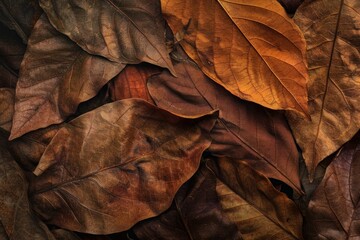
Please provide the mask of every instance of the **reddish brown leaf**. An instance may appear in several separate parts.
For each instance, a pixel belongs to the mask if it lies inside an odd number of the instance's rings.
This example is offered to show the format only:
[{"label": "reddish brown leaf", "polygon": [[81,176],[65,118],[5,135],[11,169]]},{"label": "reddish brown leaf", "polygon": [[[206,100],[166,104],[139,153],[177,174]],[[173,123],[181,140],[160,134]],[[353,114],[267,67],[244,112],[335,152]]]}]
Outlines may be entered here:
[{"label": "reddish brown leaf", "polygon": [[45,16],[42,16],[37,23],[29,40],[28,47],[21,66],[21,74],[16,89],[16,96],[15,111],[10,139],[13,139],[31,131],[64,121],[64,119],[76,111],[78,104],[91,98],[112,78],[121,71],[124,65],[111,62],[101,57],[93,56],[85,52],[69,39],[54,29],[50,24]]},{"label": "reddish brown leaf", "polygon": [[124,231],[139,221],[159,214],[169,207],[174,196],[179,187],[192,176],[197,169],[202,153],[210,144],[209,132],[214,125],[216,114],[195,119],[186,119],[180,118],[139,99],[128,99],[104,105],[73,120],[58,132],[45,151],[35,172],[39,176],[33,180],[31,194],[35,209],[39,215],[49,223],[71,230],[97,234],[105,234]]},{"label": "reddish brown leaf", "polygon": [[149,102],[154,103],[149,94],[146,86],[147,80],[150,76],[161,72],[161,68],[149,64],[143,63],[138,65],[127,65],[121,73],[109,83],[110,87],[109,92],[110,90],[110,96],[113,101],[120,100],[128,98],[140,98],[148,101]]},{"label": "reddish brown leaf", "polygon": [[337,240],[360,239],[360,193],[359,189],[360,183],[360,136],[358,133],[350,142],[345,145],[327,168],[324,178],[314,193],[311,199],[306,216],[306,223],[304,232],[309,239],[335,239]]},{"label": "reddish brown leaf", "polygon": [[160,0],[142,0],[132,1],[110,0],[99,1],[87,0],[80,1],[74,0],[40,0],[40,4],[48,16],[52,24],[61,32],[68,36],[86,51],[92,54],[102,56],[112,61],[127,64],[136,64],[142,62],[147,62],[155,65],[173,70],[170,58],[165,43],[165,24],[161,13]]},{"label": "reddish brown leaf", "polygon": [[[27,194],[28,190],[28,183],[22,171],[6,149],[4,147],[1,143],[0,148],[0,222],[4,230],[1,234],[7,237],[1,239],[27,240],[31,239],[36,240],[55,240],[45,224],[38,219],[33,213],[30,206]],[[3,139],[0,142],[7,140]]]},{"label": "reddish brown leaf", "polygon": [[1,128],[9,132],[10,132],[11,128],[11,124],[14,112],[15,91],[13,89],[7,88],[0,88],[0,128]]},{"label": "reddish brown leaf", "polygon": [[281,112],[272,111],[255,104],[241,100],[232,95],[220,86],[210,80],[197,68],[189,63],[181,62],[174,65],[178,75],[177,79],[165,71],[161,74],[150,78],[148,82],[149,91],[152,97],[158,106],[176,114],[189,116],[194,115],[203,114],[216,109],[220,109],[220,115],[217,123],[211,133],[213,140],[210,150],[213,154],[221,156],[226,156],[245,159],[250,165],[263,174],[269,177],[281,180],[301,193],[300,181],[298,173],[298,152],[294,141],[285,119]]},{"label": "reddish brown leaf", "polygon": [[304,33],[307,43],[307,55],[310,79],[309,86],[309,112],[312,121],[293,115],[289,116],[289,122],[302,152],[311,177],[313,176],[316,167],[323,159],[336,151],[346,142],[352,138],[359,129],[360,123],[360,92],[360,46],[358,26],[360,21],[360,0],[315,0],[304,3],[298,10],[294,19]]},{"label": "reddish brown leaf", "polygon": [[246,100],[252,101],[272,109],[290,109],[307,114],[307,90],[306,85],[308,77],[305,56],[305,41],[299,29],[287,15],[284,10],[276,0],[197,0],[161,0],[164,17],[189,56],[196,62],[204,73],[236,96]]},{"label": "reddish brown leaf", "polygon": [[233,240],[242,239],[241,234],[238,230],[236,223],[230,222],[220,204],[216,191],[216,179],[212,172],[203,165],[199,170],[177,193],[171,208],[157,217],[138,223],[134,228],[134,232],[139,239],[176,240],[215,239],[231,239]]}]

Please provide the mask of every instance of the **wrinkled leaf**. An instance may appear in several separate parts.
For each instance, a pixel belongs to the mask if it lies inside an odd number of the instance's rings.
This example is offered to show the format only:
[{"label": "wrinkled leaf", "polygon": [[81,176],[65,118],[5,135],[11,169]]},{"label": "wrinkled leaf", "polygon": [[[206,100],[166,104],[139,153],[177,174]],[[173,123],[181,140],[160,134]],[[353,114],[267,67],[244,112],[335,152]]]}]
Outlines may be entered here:
[{"label": "wrinkled leaf", "polygon": [[136,1],[128,0],[124,1],[118,0],[109,0],[99,1],[85,0],[81,1],[71,0],[40,0],[40,4],[48,16],[52,24],[61,32],[68,36],[86,51],[92,54],[102,56],[112,61],[123,63],[136,64],[142,62],[147,62],[161,67],[168,68],[172,71],[172,66],[165,42],[165,24],[161,13],[160,0],[140,0]]},{"label": "wrinkled leaf", "polygon": [[312,177],[318,163],[335,151],[352,137],[358,131],[360,124],[359,92],[360,88],[360,52],[360,34],[359,30],[360,18],[360,1],[354,0],[318,0],[305,2],[298,10],[294,19],[304,33],[307,43],[307,54],[310,78],[309,87],[309,112],[311,116],[311,121],[292,115],[288,118],[296,139],[303,152],[303,156]]},{"label": "wrinkled leaf", "polygon": [[0,21],[10,29],[14,30],[23,41],[26,44],[33,27],[40,16],[42,11],[39,5],[37,0],[0,0]]},{"label": "wrinkled leaf", "polygon": [[0,217],[0,221],[6,234],[8,239],[25,240],[33,239],[34,240],[55,240],[45,224],[38,220],[31,210],[27,194],[28,188],[27,180],[22,171],[6,149],[0,144]]},{"label": "wrinkled leaf", "polygon": [[216,115],[207,116],[197,119],[183,119],[159,109],[143,100],[137,99],[127,99],[102,106],[75,119],[69,123],[57,133],[43,155],[35,172],[38,176],[32,183],[31,197],[35,209],[39,215],[49,223],[71,230],[96,234],[107,234],[126,230],[139,221],[159,214],[169,207],[174,196],[179,187],[193,175],[197,169],[202,153],[210,144],[209,132],[214,124]]},{"label": "wrinkled leaf", "polygon": [[260,239],[302,239],[302,217],[295,203],[288,199],[286,195],[276,190],[265,176],[255,171],[244,161],[235,161],[232,159],[220,158],[213,162],[217,167],[211,167],[216,173],[218,177],[216,189],[221,204],[230,221],[237,223],[238,228],[245,240]]},{"label": "wrinkled leaf", "polygon": [[307,92],[306,85],[308,76],[305,60],[305,42],[301,33],[276,0],[254,0],[250,1],[244,0],[229,1],[221,0],[161,0],[164,16],[168,23],[187,53],[199,66],[204,73],[235,95],[243,99],[255,102],[269,108],[276,109],[292,109],[307,114]]},{"label": "wrinkled leaf", "polygon": [[179,77],[175,78],[166,71],[159,75],[151,77],[148,82],[148,87],[150,94],[158,106],[176,114],[189,116],[194,115],[204,114],[215,109],[220,109],[220,113],[218,121],[211,133],[213,140],[210,150],[213,154],[220,156],[226,156],[245,159],[250,165],[263,174],[269,177],[281,180],[301,193],[300,181],[298,173],[298,152],[290,130],[282,113],[269,110],[253,103],[241,100],[232,95],[220,86],[209,79],[197,68],[189,63],[182,62],[175,64],[175,69]]},{"label": "wrinkled leaf", "polygon": [[18,137],[28,132],[62,122],[70,115],[76,111],[78,104],[91,98],[112,78],[121,71],[124,65],[111,62],[103,58],[90,55],[84,51],[66,37],[54,29],[50,24],[45,16],[42,16],[37,23],[29,40],[28,47],[21,66],[21,73],[16,89],[16,96],[15,111],[10,139]]},{"label": "wrinkled leaf", "polygon": [[139,239],[176,240],[215,239],[242,239],[241,234],[238,230],[235,223],[228,220],[220,204],[216,191],[216,179],[212,172],[203,165],[198,172],[184,185],[180,189],[177,193],[172,205],[169,210],[157,217],[140,222],[134,228],[134,232]]},{"label": "wrinkled leaf", "polygon": [[334,239],[339,240],[356,239],[360,239],[360,208],[359,204],[360,198],[360,193],[359,189],[360,183],[360,136],[358,133],[351,142],[347,143],[327,168],[323,180],[314,193],[311,199],[306,217],[306,223],[304,232],[309,239]]},{"label": "wrinkled leaf", "polygon": [[128,98],[140,98],[148,101],[149,102],[154,103],[149,94],[146,86],[147,80],[150,76],[161,72],[161,69],[153,65],[143,63],[138,65],[127,65],[122,72],[117,75],[109,84],[110,88],[109,90],[112,101],[120,100]]},{"label": "wrinkled leaf", "polygon": [[0,128],[10,132],[12,119],[14,112],[15,91],[13,89],[7,88],[0,88]]}]

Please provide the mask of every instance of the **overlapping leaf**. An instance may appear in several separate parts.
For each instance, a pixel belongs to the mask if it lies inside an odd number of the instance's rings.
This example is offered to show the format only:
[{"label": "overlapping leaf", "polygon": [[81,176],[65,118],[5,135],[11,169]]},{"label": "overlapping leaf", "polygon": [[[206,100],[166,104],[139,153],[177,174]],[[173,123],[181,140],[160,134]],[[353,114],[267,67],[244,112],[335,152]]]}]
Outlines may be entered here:
[{"label": "overlapping leaf", "polygon": [[310,78],[309,87],[309,112],[311,116],[311,121],[293,115],[289,117],[291,127],[298,143],[303,151],[303,155],[310,174],[313,175],[316,167],[320,161],[335,151],[352,137],[358,130],[360,126],[360,94],[360,67],[360,34],[357,30],[360,20],[360,2],[356,0],[318,0],[305,2],[298,10],[294,19],[304,33],[307,43],[307,54]]},{"label": "overlapping leaf", "polygon": [[204,73],[235,95],[243,99],[255,102],[269,108],[276,109],[292,109],[307,114],[307,93],[306,84],[308,78],[305,57],[305,42],[299,30],[276,0],[265,1],[261,0],[234,0],[230,1],[220,0],[161,0],[164,15],[170,26],[187,53],[199,66]]},{"label": "overlapping leaf", "polygon": [[168,68],[172,71],[172,66],[165,42],[165,24],[161,13],[160,0],[139,0],[135,1],[129,0],[124,1],[118,0],[109,0],[99,1],[85,0],[81,1],[73,0],[40,0],[41,6],[47,14],[52,24],[60,31],[68,36],[86,51],[93,54],[102,56],[116,62],[134,64],[142,62],[146,62],[157,65],[161,67]]},{"label": "overlapping leaf", "polygon": [[[8,151],[5,149],[3,143],[0,146],[0,201],[1,205],[0,210],[0,224],[2,227],[3,231],[0,230],[0,236],[5,237],[1,239],[28,240],[28,239],[41,240],[55,240],[51,233],[45,224],[38,219],[33,213],[31,209],[27,194],[28,188],[28,184],[25,175],[21,169],[12,158]],[[0,142],[5,140],[3,138]]]},{"label": "overlapping leaf", "polygon": [[301,192],[300,182],[298,172],[298,154],[294,140],[284,117],[282,113],[268,110],[260,106],[237,98],[209,79],[197,68],[189,63],[182,62],[175,65],[175,69],[178,75],[176,78],[165,71],[161,74],[153,77],[149,79],[148,84],[149,92],[157,105],[167,110],[180,115],[194,115],[203,114],[216,109],[220,110],[219,120],[211,133],[213,140],[210,150],[213,154],[238,158],[246,159],[250,165],[268,177],[275,178],[280,180],[288,184],[299,192]]},{"label": "overlapping leaf", "polygon": [[159,214],[169,207],[174,196],[179,187],[194,174],[198,167],[202,153],[210,144],[209,132],[215,123],[215,114],[197,119],[182,119],[139,99],[130,99],[107,104],[83,115],[73,120],[57,133],[43,155],[35,172],[39,176],[32,182],[31,198],[37,213],[49,223],[68,229],[83,232],[102,234],[124,231],[139,221]]},{"label": "overlapping leaf", "polygon": [[33,30],[21,68],[21,74],[16,89],[16,98],[14,119],[10,138],[13,139],[31,131],[64,121],[70,115],[75,112],[78,104],[91,98],[112,78],[121,71],[124,65],[111,62],[101,57],[90,55],[84,51],[65,36],[54,29],[50,24],[44,15],[38,21]]},{"label": "overlapping leaf", "polygon": [[313,195],[309,205],[308,211],[306,215],[306,223],[304,231],[308,239],[335,239],[339,240],[352,239],[358,239],[360,236],[360,194],[359,190],[360,182],[360,136],[358,133],[351,142],[346,144],[328,167],[325,174],[324,178]]},{"label": "overlapping leaf", "polygon": [[12,119],[14,112],[15,91],[13,89],[7,88],[0,88],[0,128],[5,129],[3,130],[10,131],[11,129],[11,125]]},{"label": "overlapping leaf", "polygon": [[153,102],[147,90],[146,84],[147,80],[150,76],[162,72],[161,68],[149,64],[143,63],[138,65],[127,65],[122,72],[118,74],[118,76],[109,83],[109,90],[111,97],[112,101],[120,100],[128,98],[140,98],[148,101],[149,102]]}]

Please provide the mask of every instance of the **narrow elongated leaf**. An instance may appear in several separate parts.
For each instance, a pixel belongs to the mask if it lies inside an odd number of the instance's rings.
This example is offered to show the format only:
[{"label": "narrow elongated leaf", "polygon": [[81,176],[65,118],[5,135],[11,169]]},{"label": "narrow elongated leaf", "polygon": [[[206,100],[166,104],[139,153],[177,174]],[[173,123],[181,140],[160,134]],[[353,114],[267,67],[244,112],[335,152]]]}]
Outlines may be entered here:
[{"label": "narrow elongated leaf", "polygon": [[5,232],[3,235],[6,235],[8,239],[25,240],[33,239],[36,240],[55,240],[45,224],[40,221],[33,213],[30,206],[27,194],[28,188],[27,180],[22,171],[1,143],[0,148],[0,222],[1,223]]},{"label": "narrow elongated leaf", "polygon": [[34,207],[38,214],[50,224],[54,224],[66,229],[97,234],[105,234],[124,231],[139,221],[159,214],[169,207],[176,192],[184,182],[188,180],[197,170],[202,153],[210,144],[209,132],[214,124],[216,115],[205,116],[198,119],[182,119],[139,99],[127,99],[102,106],[73,120],[57,133],[43,155],[35,172],[39,176],[33,180],[31,194]]},{"label": "narrow elongated leaf", "polygon": [[307,54],[310,78],[309,87],[309,112],[311,116],[311,121],[303,119],[295,115],[288,117],[296,139],[301,149],[311,177],[314,173],[316,167],[320,161],[334,152],[354,135],[360,127],[360,98],[358,93],[360,89],[360,45],[360,33],[357,29],[360,21],[360,2],[356,0],[318,0],[305,2],[298,10],[294,19],[304,33],[307,43]]},{"label": "narrow elongated leaf", "polygon": [[15,92],[13,89],[5,88],[0,88],[0,128],[10,132],[11,128],[11,124],[14,112]]},{"label": "narrow elongated leaf", "polygon": [[41,6],[47,14],[52,24],[61,32],[68,36],[86,51],[93,54],[102,56],[112,61],[123,63],[136,64],[142,62],[146,62],[157,65],[161,67],[168,68],[172,71],[172,66],[165,42],[165,24],[161,13],[160,0],[139,0],[135,1],[129,0],[109,0],[99,1],[85,0],[81,1],[73,0],[40,0]]},{"label": "narrow elongated leaf", "polygon": [[51,26],[46,16],[42,16],[34,27],[34,31],[29,40],[28,47],[21,66],[21,73],[20,78],[16,87],[16,96],[15,111],[10,139],[13,139],[31,131],[64,121],[64,119],[76,111],[78,104],[91,98],[112,78],[121,71],[124,65],[111,62],[101,57],[93,56],[85,52],[69,39]]},{"label": "narrow elongated leaf", "polygon": [[304,232],[309,239],[336,239],[338,240],[359,239],[360,235],[360,208],[359,204],[360,198],[360,193],[359,189],[360,183],[360,135],[358,134],[351,141],[344,146],[328,167],[323,180],[314,193],[309,204]]},{"label": "narrow elongated leaf", "polygon": [[143,63],[138,65],[127,65],[124,70],[120,73],[109,83],[110,87],[109,91],[110,91],[111,98],[113,101],[120,100],[128,98],[140,98],[148,101],[149,102],[153,102],[149,94],[146,86],[147,80],[150,76],[162,72],[161,68],[149,64]]},{"label": "narrow elongated leaf", "polygon": [[268,179],[251,168],[248,164],[243,161],[233,162],[235,161],[224,158],[220,158],[213,162],[217,166],[212,168],[218,177],[216,189],[222,206],[230,221],[235,222],[244,239],[275,239],[302,239],[302,217],[295,203],[288,199],[286,195],[276,190]]},{"label": "narrow elongated leaf", "polygon": [[198,172],[184,185],[180,189],[177,193],[172,205],[169,210],[157,217],[140,222],[133,228],[136,235],[140,240],[145,239],[170,240],[223,239],[230,239],[234,240],[243,239],[238,229],[235,222],[230,222],[220,204],[216,191],[216,179],[212,172],[203,165]]},{"label": "narrow elongated leaf", "polygon": [[14,30],[23,41],[26,44],[33,27],[40,16],[42,11],[39,6],[38,1],[34,0],[15,0],[17,1],[9,0],[0,0],[0,21],[10,29]]},{"label": "narrow elongated leaf", "polygon": [[305,42],[298,28],[286,14],[284,10],[276,0],[233,0],[229,1],[221,0],[161,0],[164,16],[175,34],[189,56],[198,64],[202,71],[212,79],[223,86],[233,94],[243,99],[255,102],[269,108],[276,109],[292,109],[307,114],[307,92],[306,85],[308,77],[305,59]]},{"label": "narrow elongated leaf", "polygon": [[284,182],[301,193],[300,181],[298,173],[298,152],[290,130],[282,113],[268,110],[260,106],[237,98],[209,79],[196,67],[188,63],[183,62],[175,64],[175,69],[179,77],[175,78],[166,71],[159,75],[150,78],[148,82],[148,86],[150,94],[158,106],[174,113],[188,116],[202,114],[206,113],[215,109],[220,109],[220,114],[217,123],[211,133],[213,140],[210,150],[213,154],[220,156],[225,156],[244,159],[257,170],[268,177],[278,179]]}]

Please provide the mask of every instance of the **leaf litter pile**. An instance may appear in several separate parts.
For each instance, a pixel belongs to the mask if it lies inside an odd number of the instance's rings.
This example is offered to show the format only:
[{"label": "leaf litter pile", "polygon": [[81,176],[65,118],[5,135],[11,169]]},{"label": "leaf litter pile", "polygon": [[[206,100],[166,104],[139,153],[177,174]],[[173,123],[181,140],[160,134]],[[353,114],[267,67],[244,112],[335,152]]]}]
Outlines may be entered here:
[{"label": "leaf litter pile", "polygon": [[190,239],[360,239],[360,58],[360,0],[179,0],[0,0],[0,240],[35,240]]}]

